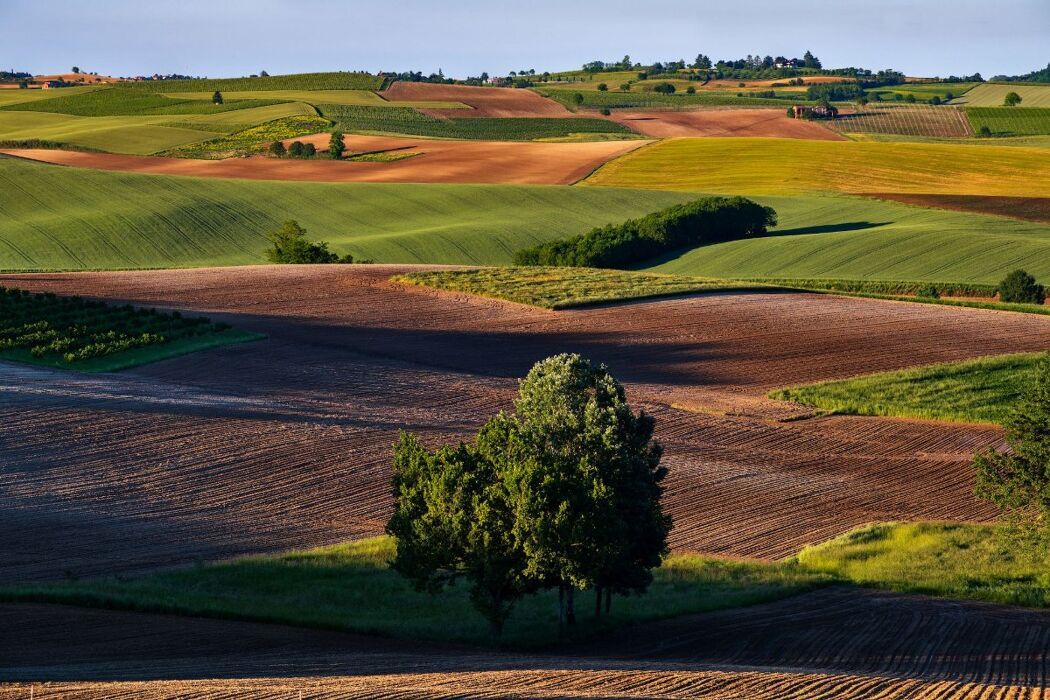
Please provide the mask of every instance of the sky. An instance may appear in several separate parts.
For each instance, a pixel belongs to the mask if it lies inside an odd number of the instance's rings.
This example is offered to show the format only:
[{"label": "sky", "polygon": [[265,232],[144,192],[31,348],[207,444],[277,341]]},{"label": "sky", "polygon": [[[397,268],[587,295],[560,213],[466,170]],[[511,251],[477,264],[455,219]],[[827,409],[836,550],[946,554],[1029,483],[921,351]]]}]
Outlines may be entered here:
[{"label": "sky", "polygon": [[750,0],[706,3],[695,0],[661,0],[657,3],[617,0],[533,0],[513,3],[496,0],[367,0],[177,0],[0,0],[4,36],[0,44],[0,66],[39,74],[65,72],[73,66],[115,76],[175,73],[216,77],[338,70],[441,70],[453,77],[536,68],[538,72],[578,68],[589,60],[619,60],[625,53],[641,63],[693,58],[701,52],[715,60],[749,55],[801,56],[808,48],[828,67],[893,68],[914,76],[1022,74],[1050,63],[1050,0]]}]

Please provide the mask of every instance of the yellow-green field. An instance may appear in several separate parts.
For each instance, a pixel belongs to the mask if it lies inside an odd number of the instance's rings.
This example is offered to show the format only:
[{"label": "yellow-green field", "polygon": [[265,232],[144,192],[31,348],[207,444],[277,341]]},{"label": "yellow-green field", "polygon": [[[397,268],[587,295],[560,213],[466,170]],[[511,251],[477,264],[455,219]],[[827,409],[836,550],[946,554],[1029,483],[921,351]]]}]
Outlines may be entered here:
[{"label": "yellow-green field", "polygon": [[974,107],[994,107],[1003,106],[1005,96],[1010,92],[1015,92],[1022,97],[1021,107],[1050,107],[1050,85],[1041,84],[1016,84],[984,83],[976,86],[957,99],[953,100],[952,104],[963,104]]},{"label": "yellow-green field", "polygon": [[163,126],[166,123],[188,120],[189,116],[175,117],[169,115],[118,117],[81,117],[59,114],[31,112],[0,112],[0,141],[37,139],[60,142],[83,147],[127,154],[149,154],[170,148],[213,138],[222,133],[205,129]]},{"label": "yellow-green field", "polygon": [[924,143],[844,142],[754,138],[715,139],[677,138],[644,147],[603,166],[582,184],[590,185],[711,192],[727,194],[799,194],[823,191],[852,193],[887,192],[1005,196],[1045,196],[1050,176],[1050,152],[1037,148],[1015,147],[1004,148]]},{"label": "yellow-green field", "polygon": [[82,86],[78,87],[63,88],[59,90],[53,89],[46,90],[42,89],[0,89],[0,107],[31,102],[41,100],[52,99],[56,97],[80,94],[98,89],[98,86]]},{"label": "yellow-green field", "polygon": [[[231,91],[222,93],[225,100],[264,99],[286,100],[296,102],[303,102],[314,105],[323,104],[381,107],[385,106],[442,109],[471,109],[466,105],[459,102],[446,101],[390,102],[373,92],[365,90],[256,90],[252,91]],[[180,99],[206,100],[212,98],[212,93],[202,92],[183,92],[179,93],[164,93],[169,97]]]}]

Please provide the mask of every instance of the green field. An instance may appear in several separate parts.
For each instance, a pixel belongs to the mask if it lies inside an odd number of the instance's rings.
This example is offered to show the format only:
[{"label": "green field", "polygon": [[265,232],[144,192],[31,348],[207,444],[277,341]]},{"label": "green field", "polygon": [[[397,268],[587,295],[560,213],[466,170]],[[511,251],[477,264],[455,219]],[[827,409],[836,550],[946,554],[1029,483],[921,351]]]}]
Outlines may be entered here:
[{"label": "green field", "polygon": [[1050,108],[1010,107],[973,107],[966,109],[967,116],[976,133],[985,125],[995,136],[1017,136],[1050,135]]},{"label": "green field", "polygon": [[259,77],[176,80],[164,80],[133,82],[121,84],[128,87],[146,92],[162,93],[230,91],[317,90],[377,90],[383,88],[383,79],[367,73],[353,72],[322,72]]},{"label": "green field", "polygon": [[[611,614],[596,622],[588,611],[594,595],[586,590],[577,595],[579,621],[568,640],[591,637],[639,622],[772,601],[832,583],[861,585],[905,592],[1040,607],[1050,606],[1050,567],[1036,547],[1016,544],[1000,526],[961,524],[917,523],[872,525],[804,550],[788,561],[767,563],[685,554],[671,555],[654,573],[654,580],[646,595],[614,598]],[[487,625],[472,607],[465,586],[460,585],[433,595],[419,592],[387,566],[394,552],[392,539],[384,537],[285,554],[250,557],[134,577],[15,586],[0,589],[0,601],[42,602],[273,622],[407,638],[484,644],[490,641]],[[546,591],[520,600],[504,631],[503,644],[521,649],[558,643],[556,592]]]},{"label": "green field", "polygon": [[410,108],[400,107],[366,107],[339,105],[322,105],[318,108],[324,116],[336,122],[346,132],[373,132],[460,139],[523,141],[561,137],[584,133],[633,135],[632,131],[618,123],[603,119],[527,118],[462,118],[446,119],[431,117]]},{"label": "green field", "polygon": [[[383,98],[376,93],[368,90],[253,90],[249,91],[231,91],[222,93],[226,100],[265,99],[303,102],[313,105],[327,104],[336,105],[386,107],[403,107],[441,109],[471,109],[461,102],[437,101],[419,101],[391,102]],[[183,99],[211,100],[212,93],[204,92],[165,93],[169,97]]]},{"label": "green field", "polygon": [[270,105],[278,101],[273,99],[227,100],[220,104],[214,104],[209,97],[204,99],[175,99],[163,95],[123,88],[105,88],[72,95],[56,96],[51,99],[9,105],[2,108],[7,111],[24,111],[54,113],[88,117],[118,116],[189,115],[215,114]]},{"label": "green field", "polygon": [[978,85],[960,97],[953,101],[953,104],[964,104],[970,107],[1003,107],[1005,95],[1010,92],[1015,92],[1022,97],[1021,107],[1050,107],[1050,85],[1042,84],[1025,84],[985,83]]},{"label": "green field", "polygon": [[1045,196],[1050,176],[1050,151],[1034,148],[1003,148],[925,143],[895,143],[747,138],[720,139],[676,138],[638,149],[604,166],[582,184],[685,190],[731,194],[789,194],[819,191],[862,192],[895,192],[994,195]]},{"label": "green field", "polygon": [[81,117],[49,113],[0,111],[0,141],[13,141],[35,139],[46,140],[117,153],[150,154],[178,146],[214,138],[221,132],[202,129],[207,124],[195,125],[190,128],[164,126],[177,119],[183,121],[190,118],[166,115],[145,117]]},{"label": "green field", "polygon": [[164,152],[164,154],[179,157],[205,159],[221,159],[235,157],[244,157],[265,152],[273,142],[323,132],[330,128],[331,124],[328,120],[311,113],[307,115],[301,115],[281,118],[207,141],[184,146]]},{"label": "green field", "polygon": [[583,233],[596,225],[617,222],[684,201],[688,196],[672,193],[558,186],[521,186],[300,183],[155,176],[76,169],[0,157],[0,269],[78,269],[209,266],[263,263],[267,232],[289,219],[297,219],[310,233],[311,239],[328,241],[334,251],[380,262],[486,264],[508,264],[514,250],[548,240]]},{"label": "green field", "polygon": [[958,98],[979,84],[972,82],[948,83],[932,82],[930,83],[907,83],[899,85],[871,88],[866,91],[868,95],[878,94],[883,101],[895,101],[895,96],[899,94],[903,97],[913,94],[918,102],[928,102],[932,97],[936,96],[943,100]]},{"label": "green field", "polygon": [[669,259],[653,261],[646,269],[654,272],[726,279],[799,278],[902,280],[996,284],[1009,272],[1021,266],[1043,280],[1050,280],[1050,226],[999,217],[917,207],[868,198],[820,195],[791,197],[758,197],[756,201],[774,208],[779,214],[779,225],[770,236],[728,242],[689,250]]},{"label": "green field", "polygon": [[[707,90],[698,90],[696,94],[690,95],[682,91],[670,95],[653,92],[644,92],[637,88],[627,93],[611,89],[605,92],[569,87],[554,87],[549,83],[535,90],[539,93],[562,104],[571,109],[579,107],[596,109],[601,108],[638,108],[649,107],[672,108],[687,108],[699,106],[731,106],[746,107],[750,106],[781,107],[801,102],[798,98],[786,95],[778,98],[760,98],[748,96],[748,91],[742,89],[744,97],[738,97],[736,92]],[[581,94],[584,98],[582,105],[577,105],[574,99],[575,94]]]},{"label": "green field", "polygon": [[57,89],[0,89],[0,108],[10,105],[53,99],[62,96],[80,95],[100,88],[96,86],[82,86]]},{"label": "green field", "polygon": [[1034,375],[1037,363],[1043,356],[1039,354],[1020,354],[985,358],[955,363],[946,363],[779,390],[770,393],[771,398],[792,401],[835,413],[876,416],[890,416],[981,423],[1002,423]]},{"label": "green field", "polygon": [[393,281],[473,294],[551,309],[563,309],[609,302],[691,293],[702,293],[768,289],[766,285],[728,281],[588,268],[530,267],[497,267],[467,270],[453,270],[412,273],[395,277]]}]

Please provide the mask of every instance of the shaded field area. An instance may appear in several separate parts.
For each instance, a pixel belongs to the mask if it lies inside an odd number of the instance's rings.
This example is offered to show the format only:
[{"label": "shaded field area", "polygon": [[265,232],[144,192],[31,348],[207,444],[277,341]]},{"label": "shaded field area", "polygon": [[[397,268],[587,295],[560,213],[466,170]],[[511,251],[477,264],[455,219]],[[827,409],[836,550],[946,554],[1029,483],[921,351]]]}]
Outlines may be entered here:
[{"label": "shaded field area", "polygon": [[837,142],[794,139],[718,139],[678,138],[657,143],[605,165],[584,184],[748,194],[795,194],[822,190],[855,193],[878,191],[935,194],[963,194],[1007,196],[1044,196],[1041,183],[1050,178],[1050,152],[1036,148],[979,146],[932,143]]},{"label": "shaded field area", "polygon": [[197,311],[268,336],[267,340],[154,364],[116,376],[87,377],[16,367],[5,369],[2,390],[7,482],[0,523],[9,533],[5,582],[133,572],[227,556],[323,545],[380,533],[389,513],[389,460],[398,429],[419,432],[427,445],[462,438],[511,401],[518,377],[543,356],[572,350],[608,364],[634,402],[654,414],[670,472],[666,505],[676,521],[670,542],[675,549],[775,559],[873,520],[986,519],[993,513],[972,496],[971,453],[982,446],[1002,444],[999,429],[842,416],[779,423],[809,410],[765,398],[766,391],[782,386],[991,354],[1040,350],[1050,344],[1050,321],[1044,317],[804,294],[724,294],[558,312],[387,282],[389,276],[414,269],[382,266],[281,267],[4,276],[1,283]]},{"label": "shaded field area", "polygon": [[9,628],[23,630],[17,641],[8,635],[0,645],[5,685],[0,686],[0,697],[26,697],[28,679],[52,682],[35,688],[36,697],[93,698],[107,696],[218,698],[234,693],[278,699],[298,694],[372,698],[380,687],[388,697],[535,697],[596,696],[689,698],[696,697],[782,698],[787,696],[897,699],[932,696],[952,700],[1000,696],[1037,700],[1045,683],[1050,621],[1046,614],[979,604],[938,601],[911,596],[833,588],[763,605],[686,617],[635,628],[628,637],[557,654],[537,655],[494,653],[260,624],[20,604],[0,605],[0,617]]},{"label": "shaded field area", "polygon": [[1024,220],[1050,224],[1050,197],[1001,197],[970,195],[936,195],[885,193],[873,193],[868,196],[920,206],[1010,217]]}]

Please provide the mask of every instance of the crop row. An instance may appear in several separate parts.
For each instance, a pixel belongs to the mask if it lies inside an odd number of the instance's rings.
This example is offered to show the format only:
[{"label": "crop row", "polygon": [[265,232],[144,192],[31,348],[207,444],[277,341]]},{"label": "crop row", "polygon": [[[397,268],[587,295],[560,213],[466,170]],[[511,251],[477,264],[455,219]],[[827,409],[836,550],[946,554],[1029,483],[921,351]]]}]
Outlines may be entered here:
[{"label": "crop row", "polygon": [[33,294],[22,290],[0,287],[0,352],[27,351],[32,358],[43,359],[53,356],[70,363],[114,354],[136,348],[163,344],[186,338],[220,332],[230,328],[225,324],[214,324],[204,317],[187,318],[178,313],[162,313],[152,309],[136,309],[129,305],[118,307],[74,297],[60,297],[53,294]]},{"label": "crop row", "polygon": [[837,131],[847,133],[871,133],[937,137],[968,137],[973,135],[973,131],[963,111],[954,107],[916,106],[912,107],[868,107],[863,111],[842,115],[837,119],[828,122],[829,126]]},{"label": "crop row", "polygon": [[976,132],[986,126],[993,135],[1050,135],[1050,108],[996,107],[970,107],[965,110],[970,123]]},{"label": "crop row", "polygon": [[331,125],[327,119],[316,116],[301,115],[277,119],[208,141],[188,145],[169,150],[163,154],[189,158],[218,159],[250,155],[264,152],[271,143],[327,130]]},{"label": "crop row", "polygon": [[4,110],[42,112],[90,117],[119,116],[179,115],[213,114],[276,104],[282,100],[253,99],[249,100],[232,100],[219,104],[203,99],[179,99],[126,88],[110,88],[6,106]]},{"label": "crop row", "polygon": [[434,118],[411,108],[389,107],[380,108],[342,105],[323,105],[318,108],[324,116],[334,121],[345,131],[368,131],[463,139],[522,141],[569,136],[578,133],[599,133],[632,134],[629,129],[617,123],[603,119],[571,118]]}]

